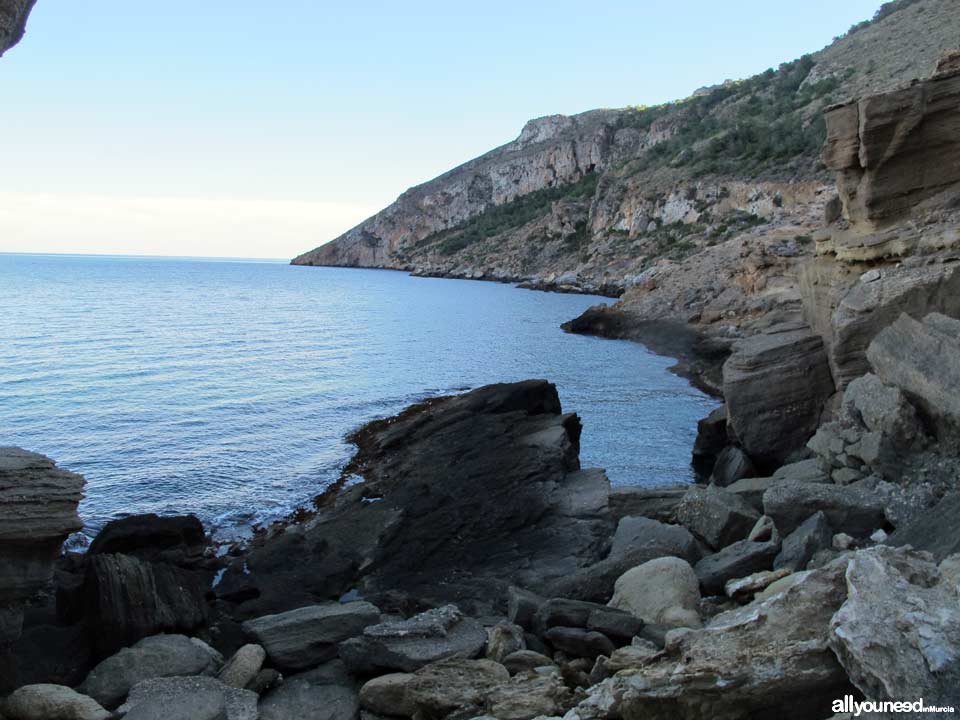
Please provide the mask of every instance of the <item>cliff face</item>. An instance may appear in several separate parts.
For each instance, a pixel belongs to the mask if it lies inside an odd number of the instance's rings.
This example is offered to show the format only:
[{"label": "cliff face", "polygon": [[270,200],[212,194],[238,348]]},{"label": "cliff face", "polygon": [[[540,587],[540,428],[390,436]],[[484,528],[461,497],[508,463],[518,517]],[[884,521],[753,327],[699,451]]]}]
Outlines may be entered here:
[{"label": "cliff face", "polygon": [[827,169],[818,159],[826,132],[822,111],[830,105],[872,92],[885,91],[930,73],[943,49],[953,46],[960,31],[960,17],[952,0],[899,0],[884,7],[873,22],[861,24],[823,50],[746,80],[703,89],[685,100],[657,107],[594,111],[571,117],[553,116],[531,121],[514,141],[401,195],[397,202],[335,240],[293,260],[294,264],[386,267],[410,270],[415,274],[522,281],[538,286],[616,293],[635,284],[649,271],[655,272],[744,233],[763,230],[792,237],[805,236],[818,227],[836,191]]},{"label": "cliff face", "polygon": [[36,0],[0,0],[0,56],[19,42],[24,33],[28,16]]}]

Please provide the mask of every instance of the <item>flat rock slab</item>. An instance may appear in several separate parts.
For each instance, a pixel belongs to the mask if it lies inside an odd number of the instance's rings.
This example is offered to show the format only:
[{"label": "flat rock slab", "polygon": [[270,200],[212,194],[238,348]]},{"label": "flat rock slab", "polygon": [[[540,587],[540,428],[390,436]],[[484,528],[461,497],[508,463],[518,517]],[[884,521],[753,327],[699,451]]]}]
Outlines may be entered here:
[{"label": "flat rock slab", "polygon": [[194,720],[207,717],[218,720],[258,720],[258,698],[255,693],[230,687],[211,677],[174,677],[146,680],[137,684],[131,691],[126,702],[117,712],[135,720]]},{"label": "flat rock slab", "polygon": [[771,568],[780,548],[780,542],[757,542],[744,540],[733,544],[714,554],[699,561],[694,569],[703,589],[705,595],[722,595],[726,583],[731,580],[744,577]]},{"label": "flat rock slab", "polygon": [[843,532],[856,537],[866,537],[885,524],[885,517],[882,501],[856,488],[836,485],[789,482],[775,485],[763,494],[764,513],[773,518],[778,529],[785,535],[790,534],[811,516],[822,511],[834,532]]},{"label": "flat rock slab", "polygon": [[243,623],[244,632],[253,638],[264,648],[271,663],[282,669],[295,670],[313,667],[336,657],[338,653],[338,644],[361,633],[364,629],[379,622],[381,613],[376,606],[364,601],[346,603],[331,602],[299,608],[288,612],[260,617]]}]

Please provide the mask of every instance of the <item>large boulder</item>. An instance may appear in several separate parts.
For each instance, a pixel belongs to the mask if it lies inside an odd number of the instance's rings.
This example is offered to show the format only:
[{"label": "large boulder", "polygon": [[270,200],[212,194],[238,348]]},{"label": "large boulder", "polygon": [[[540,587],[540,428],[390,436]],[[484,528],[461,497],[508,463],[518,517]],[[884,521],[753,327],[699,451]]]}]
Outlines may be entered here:
[{"label": "large boulder", "polygon": [[258,696],[250,691],[230,687],[210,676],[156,678],[142,681],[133,687],[124,705],[117,710],[119,715],[130,720],[198,720],[208,717],[212,720],[258,720]]},{"label": "large boulder", "polygon": [[677,508],[676,515],[677,521],[714,549],[719,549],[731,543],[745,538],[761,515],[749,503],[739,496],[714,486],[690,488]]},{"label": "large boulder", "polygon": [[[352,679],[338,660],[315,669],[286,678],[284,682],[264,696],[259,705],[259,720],[356,720],[360,709],[360,700]],[[403,705],[399,703],[393,707],[392,715],[402,715]]]},{"label": "large boulder", "polygon": [[956,392],[960,384],[960,321],[932,312],[920,322],[905,314],[878,335],[867,350],[867,356],[877,376],[886,383],[901,388],[920,409],[933,426],[939,440],[956,448],[960,445],[960,393]]},{"label": "large boulder", "polygon": [[217,655],[213,650],[200,641],[181,635],[160,635],[146,638],[104,660],[91,670],[81,685],[81,690],[107,708],[114,708],[124,700],[132,687],[143,680],[164,677],[198,675],[212,675],[217,669]]},{"label": "large boulder", "polygon": [[202,558],[207,545],[207,540],[202,523],[193,515],[162,517],[152,514],[143,514],[111,521],[99,532],[88,549],[89,555],[104,554],[124,554],[152,562],[166,562],[186,566],[196,565]]},{"label": "large boulder", "polygon": [[943,579],[929,555],[906,550],[878,547],[855,553],[846,570],[847,598],[830,623],[830,644],[854,684],[872,701],[914,701],[922,698],[926,706],[960,705],[960,600],[956,585]]},{"label": "large boulder", "polygon": [[425,666],[414,674],[406,689],[406,700],[415,710],[415,716],[425,718],[442,718],[457,710],[468,710],[474,713],[466,717],[482,716],[489,694],[497,688],[510,683],[509,672],[501,665],[488,660],[448,659]]},{"label": "large boulder", "polygon": [[106,720],[113,715],[99,705],[95,700],[64,686],[49,684],[37,684],[23,686],[10,695],[6,700],[0,703],[0,715],[8,720]]},{"label": "large boulder", "polygon": [[746,720],[750,718],[776,717],[794,720],[829,716],[832,699],[841,697],[850,690],[846,674],[829,647],[829,620],[847,597],[844,575],[846,561],[842,559],[804,576],[789,589],[765,600],[717,615],[701,630],[675,630],[668,634],[666,650],[634,672],[622,672],[589,690],[587,698],[573,711],[581,718],[620,718],[652,720]]},{"label": "large boulder", "polygon": [[650,487],[627,486],[612,488],[609,494],[609,511],[612,520],[618,522],[625,517],[645,517],[665,523],[671,522],[676,508],[689,486],[685,484]]},{"label": "large boulder", "polygon": [[336,657],[340,643],[361,633],[366,628],[380,622],[380,610],[364,600],[346,603],[331,602],[304,607],[278,614],[265,616],[248,621],[243,624],[243,631],[264,648],[272,665],[285,670],[300,670],[318,665]]},{"label": "large boulder", "polygon": [[672,556],[649,561],[628,571],[617,580],[613,597],[609,603],[611,607],[627,611],[645,622],[670,627],[701,627],[701,621],[697,610],[700,599],[699,582],[694,570],[687,561]]},{"label": "large boulder", "polygon": [[490,715],[500,720],[529,720],[540,717],[561,717],[573,703],[573,693],[566,685],[559,671],[553,668],[541,668],[536,670],[521,672],[514,675],[509,682],[498,685],[489,692],[484,702]]},{"label": "large boulder", "polygon": [[790,534],[812,515],[818,512],[823,512],[833,531],[846,533],[855,537],[866,537],[885,524],[883,505],[878,499],[855,487],[810,483],[784,483],[774,485],[763,494],[764,513],[773,519],[781,533]]},{"label": "large boulder", "polygon": [[355,672],[362,674],[396,671],[411,672],[431,663],[450,658],[474,659],[484,650],[488,634],[478,622],[465,616],[455,606],[449,605],[422,613],[407,620],[386,622],[366,627],[360,635],[341,643],[339,650],[341,658]]},{"label": "large boulder", "polygon": [[808,563],[818,551],[830,548],[832,543],[833,531],[826,516],[821,510],[812,515],[782,541],[781,551],[774,560],[773,569],[785,568],[794,571],[805,569]]},{"label": "large boulder", "polygon": [[[23,603],[50,581],[53,573],[53,564],[61,549],[63,540],[83,527],[77,511],[85,480],[79,475],[60,469],[48,457],[13,447],[0,447],[0,643],[15,641],[20,636]],[[0,13],[0,54],[3,49],[2,13]]]},{"label": "large boulder", "polygon": [[759,541],[743,540],[732,544],[715,553],[700,560],[693,568],[705,595],[719,595],[723,593],[726,583],[730,580],[744,577],[771,568],[780,548],[779,541]]},{"label": "large boulder", "polygon": [[84,617],[101,655],[110,654],[145,637],[165,632],[190,632],[205,624],[208,616],[205,596],[207,588],[203,576],[165,563],[148,563],[126,555],[95,555],[88,559],[83,589]]},{"label": "large boulder", "polygon": [[824,403],[834,392],[834,385],[821,338],[801,323],[787,323],[753,336],[738,343],[723,367],[723,393],[727,403],[729,424],[747,454],[763,469],[773,470],[802,448],[816,429]]},{"label": "large boulder", "polygon": [[545,381],[533,380],[519,383],[487,386],[460,396],[433,399],[411,407],[396,417],[370,423],[351,436],[359,450],[347,471],[363,475],[365,482],[340,484],[319,499],[317,513],[308,522],[277,528],[256,543],[248,558],[248,567],[262,594],[243,607],[248,613],[331,599],[359,585],[365,596],[376,599],[378,593],[402,592],[428,604],[477,602],[489,613],[512,583],[535,591],[601,559],[614,526],[608,511],[609,483],[602,471],[581,470],[578,457],[581,426],[576,414],[562,414],[555,386]]}]

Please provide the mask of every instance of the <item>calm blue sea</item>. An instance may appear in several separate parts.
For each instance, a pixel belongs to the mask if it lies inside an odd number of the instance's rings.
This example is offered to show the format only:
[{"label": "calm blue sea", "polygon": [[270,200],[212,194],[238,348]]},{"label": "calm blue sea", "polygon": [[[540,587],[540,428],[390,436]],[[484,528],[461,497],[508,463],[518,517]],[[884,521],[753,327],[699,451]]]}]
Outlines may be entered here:
[{"label": "calm blue sea", "polygon": [[295,267],[276,262],[76,256],[0,255],[0,442],[48,454],[66,468],[84,474],[88,483],[81,511],[91,533],[109,519],[135,512],[194,513],[227,537],[306,502],[333,480],[352,452],[343,436],[366,421],[391,414],[422,398],[457,392],[488,383],[542,377],[557,383],[564,408],[582,415],[582,465],[605,467],[614,484],[652,484],[691,480],[689,463],[696,422],[716,403],[667,371],[672,362],[635,344],[564,334],[558,326],[602,298],[532,292],[494,283],[413,278],[399,272]]}]

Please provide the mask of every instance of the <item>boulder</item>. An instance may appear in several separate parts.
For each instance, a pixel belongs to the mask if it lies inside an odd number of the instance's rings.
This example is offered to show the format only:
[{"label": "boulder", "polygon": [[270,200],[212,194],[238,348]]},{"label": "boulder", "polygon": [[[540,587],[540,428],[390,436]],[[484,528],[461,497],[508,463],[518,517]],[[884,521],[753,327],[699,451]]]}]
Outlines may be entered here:
[{"label": "boulder", "polygon": [[573,693],[565,684],[560,672],[554,668],[540,668],[536,670],[521,672],[514,675],[509,682],[494,687],[486,696],[486,707],[490,715],[498,720],[529,720],[540,717],[561,717],[573,703]]},{"label": "boulder", "polygon": [[775,485],[765,492],[763,497],[764,513],[773,518],[779,530],[785,535],[789,535],[814,513],[823,512],[831,528],[836,532],[842,532],[859,537],[866,537],[885,523],[882,502],[857,488],[822,484],[798,483],[783,483]]},{"label": "boulder", "polygon": [[728,441],[727,424],[727,414],[726,405],[714,409],[707,417],[698,421],[696,438],[693,449],[693,466],[699,477],[708,478],[713,471],[718,457],[727,445]]},{"label": "boulder", "polygon": [[125,703],[117,711],[122,717],[134,720],[193,720],[204,717],[219,720],[258,720],[258,697],[254,692],[228,687],[213,677],[199,676],[195,677],[176,677],[156,678],[142,681],[133,687]]},{"label": "boulder", "polygon": [[334,661],[318,668],[286,678],[283,683],[262,697],[259,707],[259,720],[355,720],[360,712],[360,700],[351,678],[340,661]]},{"label": "boulder", "polygon": [[666,650],[639,671],[621,673],[590,689],[586,698],[573,710],[582,718],[642,718],[650,720],[704,720],[715,718],[781,717],[794,719],[828,717],[832,701],[850,691],[845,672],[828,646],[830,618],[847,597],[844,579],[845,561],[839,559],[835,564],[808,574],[790,589],[763,602],[718,614],[701,630],[675,630],[669,633]]},{"label": "boulder", "polygon": [[896,546],[910,546],[915,549],[930,552],[936,560],[940,561],[951,555],[960,552],[960,524],[957,520],[960,516],[960,493],[954,492],[942,498],[933,509],[920,515],[914,520],[898,528],[888,539],[888,544]]},{"label": "boulder", "polygon": [[741,578],[729,580],[724,587],[725,594],[730,598],[743,604],[749,601],[775,583],[791,574],[791,570],[784,568],[776,570],[766,570]]},{"label": "boulder", "polygon": [[94,638],[96,648],[101,655],[111,654],[146,637],[165,632],[190,632],[205,624],[207,619],[206,584],[203,576],[165,563],[148,563],[126,555],[95,555],[88,559],[83,587],[84,619]]},{"label": "boulder", "polygon": [[854,553],[846,570],[847,598],[830,623],[830,644],[854,684],[872,701],[912,701],[922,698],[926,705],[957,705],[960,700],[960,601],[955,584],[943,581],[929,554],[879,546]]},{"label": "boulder", "polygon": [[783,464],[792,455],[802,449],[819,424],[820,413],[826,401],[834,392],[834,385],[821,338],[802,323],[787,323],[739,342],[723,367],[723,393],[727,403],[729,423],[744,450],[762,470],[770,470]]},{"label": "boulder", "polygon": [[[81,476],[58,468],[55,463],[45,456],[12,447],[0,447],[0,644],[16,640],[20,635],[23,603],[50,582],[53,575],[53,563],[60,553],[63,541],[72,533],[83,528],[77,510],[85,481]],[[0,32],[0,52],[3,48],[3,38]]]},{"label": "boulder", "polygon": [[501,663],[506,656],[526,648],[523,628],[519,626],[506,621],[502,621],[487,629],[486,658]]},{"label": "boulder", "polygon": [[554,660],[540,653],[529,650],[522,650],[513,653],[504,658],[502,664],[507,668],[511,675],[528,670],[533,670],[540,667],[551,667],[555,666]]},{"label": "boulder", "polygon": [[337,656],[339,643],[360,634],[364,629],[379,622],[380,612],[378,608],[364,600],[346,603],[331,602],[304,607],[278,614],[265,616],[243,623],[243,631],[263,647],[272,665],[285,670],[298,670],[316,666]]},{"label": "boulder", "polygon": [[724,448],[718,456],[709,479],[710,483],[719,487],[726,487],[741,479],[756,476],[756,469],[751,458],[740,448],[732,445]]},{"label": "boulder", "polygon": [[510,622],[520,626],[527,630],[532,629],[533,621],[537,611],[544,601],[543,597],[523,589],[511,586],[508,590],[507,597],[508,618]]},{"label": "boulder", "polygon": [[759,513],[740,497],[712,485],[705,488],[697,487],[690,488],[679,505],[676,512],[677,520],[694,534],[714,549],[718,549],[738,540],[745,538],[760,517]]},{"label": "boulder", "polygon": [[488,607],[502,600],[510,584],[538,592],[553,581],[601,560],[613,528],[607,505],[609,482],[601,470],[581,470],[578,456],[581,425],[576,414],[563,414],[555,387],[544,380],[481,387],[464,395],[427,400],[392,418],[371,422],[350,436],[359,450],[350,465],[365,481],[334,486],[318,502],[317,512],[309,523],[281,526],[256,542],[248,557],[248,568],[262,595],[246,602],[244,612],[276,609],[333,598],[358,586],[367,598],[396,590],[432,606],[449,602]]},{"label": "boulder", "polygon": [[620,609],[610,607],[592,611],[588,617],[586,628],[602,633],[618,645],[628,643],[643,629],[644,621],[631,612]]},{"label": "boulder", "polygon": [[905,314],[876,336],[867,351],[867,357],[877,376],[886,384],[897,386],[916,404],[933,426],[938,439],[956,449],[960,444],[960,395],[955,391],[960,385],[960,321],[932,312],[920,322]]},{"label": "boulder", "polygon": [[774,560],[774,569],[786,568],[792,571],[803,570],[817,551],[831,547],[833,535],[833,531],[825,515],[821,510],[812,515],[783,540],[780,552]]},{"label": "boulder", "polygon": [[478,622],[465,616],[455,606],[449,605],[419,614],[407,620],[387,622],[367,627],[361,634],[340,644],[340,656],[353,671],[362,674],[396,671],[411,672],[431,663],[451,658],[471,659],[477,657],[484,649],[488,634]]},{"label": "boulder", "polygon": [[593,659],[600,655],[610,655],[616,647],[608,637],[600,632],[588,630],[577,627],[568,627],[554,626],[545,632],[544,637],[553,647],[571,657]]},{"label": "boulder", "polygon": [[202,560],[207,541],[202,523],[193,515],[162,517],[152,514],[143,514],[111,521],[99,532],[89,547],[88,554],[123,554],[151,562],[167,562],[183,566],[194,566]]},{"label": "boulder", "polygon": [[772,478],[775,483],[792,482],[823,484],[827,484],[831,482],[830,478],[824,472],[816,458],[811,458],[806,460],[788,464],[781,467],[774,472]]},{"label": "boulder", "polygon": [[646,622],[672,627],[700,627],[701,623],[697,610],[700,599],[699,581],[690,563],[678,558],[661,558],[650,561],[630,570],[617,580],[614,595],[610,602],[612,607],[627,611]]},{"label": "boulder", "polygon": [[742,578],[757,572],[771,569],[774,560],[780,550],[780,543],[771,541],[759,542],[744,540],[732,544],[698,562],[693,568],[706,595],[718,595],[723,593],[725,584],[732,579]]},{"label": "boulder", "polygon": [[764,492],[777,481],[771,477],[753,477],[741,479],[724,488],[727,492],[735,495],[745,501],[755,510],[762,512],[762,497]]},{"label": "boulder", "polygon": [[757,522],[749,534],[746,539],[752,541],[780,541],[780,536],[773,519],[764,514]]},{"label": "boulder", "polygon": [[672,522],[675,510],[689,486],[685,484],[677,485],[650,487],[629,486],[612,488],[609,495],[609,508],[611,519],[618,523],[623,517],[645,517],[664,523]]},{"label": "boulder", "polygon": [[408,688],[416,677],[410,673],[393,673],[373,678],[368,681],[359,689],[359,703],[364,710],[382,716],[393,716],[412,717],[416,710],[416,706],[407,699]]},{"label": "boulder", "polygon": [[248,644],[241,647],[237,651],[223,667],[216,677],[227,686],[238,688],[246,688],[254,681],[261,669],[267,653],[260,645]]},{"label": "boulder", "polygon": [[460,710],[472,712],[468,717],[482,715],[491,691],[510,682],[510,675],[502,665],[488,660],[449,659],[427,665],[416,672],[407,688],[406,699],[416,709],[415,716],[425,718],[442,718],[455,711]]},{"label": "boulder", "polygon": [[122,649],[93,668],[81,685],[81,691],[92,697],[105,707],[114,708],[124,700],[132,687],[142,681],[155,678],[178,676],[211,675],[218,669],[217,654],[202,642],[182,635],[159,635],[142,639],[132,647]]},{"label": "boulder", "polygon": [[112,714],[106,710],[93,699],[64,686],[49,684],[35,684],[21,687],[12,693],[6,700],[0,703],[0,712],[9,720],[107,720]]},{"label": "boulder", "polygon": [[694,563],[701,556],[700,548],[692,534],[684,526],[666,524],[650,518],[627,516],[619,521],[608,556],[596,564],[572,573],[567,577],[552,584],[548,589],[550,595],[600,603],[606,603],[613,593],[616,580],[626,571],[649,560],[661,557],[679,557]]}]

